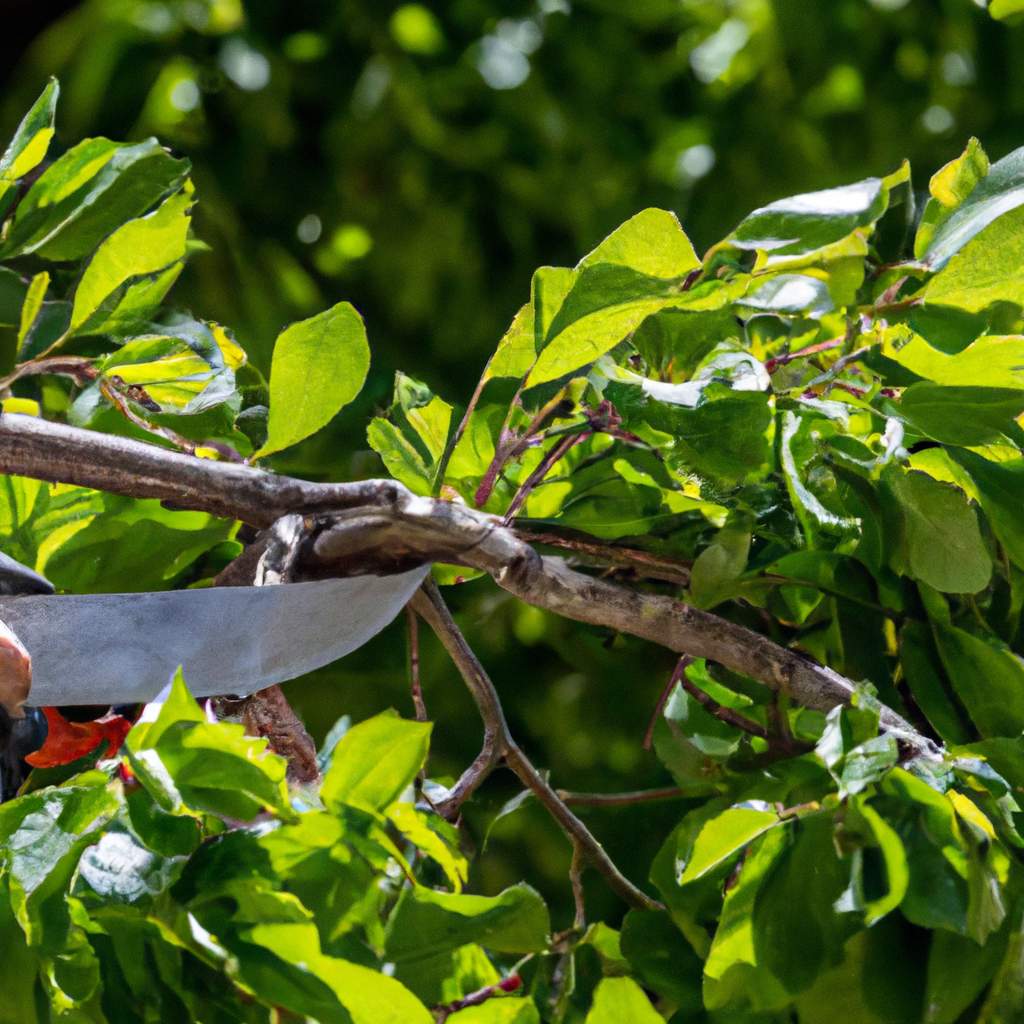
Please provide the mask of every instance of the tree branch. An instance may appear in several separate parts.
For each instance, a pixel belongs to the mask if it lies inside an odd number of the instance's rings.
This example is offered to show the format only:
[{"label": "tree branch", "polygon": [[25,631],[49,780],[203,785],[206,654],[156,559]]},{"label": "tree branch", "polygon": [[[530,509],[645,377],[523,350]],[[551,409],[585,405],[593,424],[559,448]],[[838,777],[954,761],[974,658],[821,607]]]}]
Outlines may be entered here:
[{"label": "tree branch", "polygon": [[[785,694],[804,707],[825,711],[851,700],[855,686],[841,675],[736,623],[661,595],[643,593],[572,570],[560,558],[542,557],[495,517],[457,503],[415,496],[398,482],[381,480],[320,484],[266,473],[255,468],[190,457],[124,438],[82,430],[22,415],[4,414],[0,416],[0,471],[106,490],[134,497],[158,498],[180,507],[233,517],[264,528],[288,512],[318,516],[302,554],[305,572],[333,575],[399,571],[427,561],[453,562],[488,572],[499,585],[522,600],[572,619],[640,637],[682,654],[709,659]],[[881,725],[915,753],[936,756],[940,749],[890,708],[881,707]]]},{"label": "tree branch", "polygon": [[[623,876],[598,841],[558,795],[518,746],[510,733],[497,691],[482,665],[472,651],[451,615],[435,583],[428,577],[411,603],[414,608],[432,627],[459,670],[477,705],[484,723],[485,733],[484,750],[458,784],[465,782],[462,791],[467,797],[486,778],[501,759],[544,806],[574,844],[574,850],[605,878],[611,888],[630,906],[654,910],[660,906]],[[451,797],[437,806],[439,810],[451,812]]]}]

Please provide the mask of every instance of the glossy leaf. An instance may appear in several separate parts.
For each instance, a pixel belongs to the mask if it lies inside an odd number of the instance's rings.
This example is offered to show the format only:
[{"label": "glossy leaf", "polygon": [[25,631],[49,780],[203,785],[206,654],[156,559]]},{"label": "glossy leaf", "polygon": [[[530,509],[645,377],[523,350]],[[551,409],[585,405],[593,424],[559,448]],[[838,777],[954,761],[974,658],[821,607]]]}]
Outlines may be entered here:
[{"label": "glossy leaf", "polygon": [[351,304],[343,302],[316,316],[292,325],[280,334],[275,345],[270,384],[270,415],[267,441],[256,455],[262,457],[289,447],[319,430],[360,392],[369,367],[369,350],[362,318]]},{"label": "glossy leaf", "polygon": [[403,720],[392,711],[377,716],[349,729],[342,738],[333,752],[330,767],[324,778],[322,796],[328,806],[336,807],[345,804],[373,811],[383,810],[393,803],[411,783],[423,765],[427,753],[431,729],[430,723]]}]

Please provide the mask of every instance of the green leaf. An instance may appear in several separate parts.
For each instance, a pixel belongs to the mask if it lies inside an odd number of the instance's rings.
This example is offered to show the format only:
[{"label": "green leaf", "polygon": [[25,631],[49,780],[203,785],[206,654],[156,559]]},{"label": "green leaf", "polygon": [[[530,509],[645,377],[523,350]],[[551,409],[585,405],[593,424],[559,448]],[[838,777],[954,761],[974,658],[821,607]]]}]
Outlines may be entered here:
[{"label": "green leaf", "polygon": [[537,893],[526,884],[518,884],[493,897],[441,893],[418,887],[404,889],[387,925],[385,952],[388,958],[402,964],[423,960],[470,943],[477,943],[497,952],[520,953],[535,952],[545,948],[550,930],[550,922],[546,906]]},{"label": "green leaf", "polygon": [[446,1020],[452,1024],[540,1024],[540,1018],[532,999],[524,998],[506,998],[490,999],[481,1005],[469,1007],[449,1016]]},{"label": "green leaf", "polygon": [[746,569],[751,541],[750,531],[740,526],[726,526],[716,533],[712,541],[701,552],[693,563],[690,579],[690,599],[698,608],[710,608],[731,596],[738,581]]},{"label": "green leaf", "polygon": [[[788,830],[776,829],[769,831],[759,840],[745,861],[738,880],[727,892],[711,948],[705,963],[704,998],[705,1008],[711,1010],[746,1002],[755,1010],[776,1009],[786,1005],[790,996],[778,979],[761,963],[762,947],[755,934],[754,913],[759,893],[789,844]],[[812,951],[812,964],[820,964],[820,952]]]},{"label": "green leaf", "polygon": [[602,264],[609,264],[631,268],[639,273],[658,278],[677,278],[700,266],[700,262],[675,213],[655,208],[649,208],[635,215],[625,222],[579,262],[577,270]]},{"label": "green leaf", "polygon": [[865,921],[869,926],[877,922],[899,906],[906,894],[909,884],[909,869],[906,851],[896,830],[866,801],[861,800],[857,806],[881,852],[885,869],[887,892],[872,900],[867,900],[864,905]]},{"label": "green leaf", "polygon": [[1024,388],[1024,336],[984,335],[952,355],[932,346],[922,337],[915,335],[910,341],[896,350],[885,354],[918,376],[942,385],[1002,388]]},{"label": "green leaf", "polygon": [[[663,308],[711,308],[721,306],[722,289],[713,287],[710,303],[705,305],[707,291],[680,292],[681,279],[700,264],[674,213],[652,209],[639,213],[617,229],[577,265],[569,292],[563,292],[567,281],[564,271],[554,278],[552,294],[561,301],[540,342],[535,334],[536,361],[527,379],[528,387],[557,379],[598,359],[634,330],[649,315]],[[535,332],[554,308],[551,304],[542,313],[536,304],[541,294],[535,287],[533,321]]]},{"label": "green leaf", "polygon": [[55,111],[59,92],[59,85],[56,79],[51,78],[36,101],[23,118],[13,138],[0,159],[0,209],[5,208],[9,192],[17,182],[41,163],[45,157],[54,132]]},{"label": "green leaf", "polygon": [[45,295],[50,283],[50,276],[48,272],[42,271],[33,277],[26,292],[19,319],[19,327],[17,339],[19,348],[23,345],[42,307]]},{"label": "green leaf", "polygon": [[701,992],[702,962],[665,911],[634,910],[627,914],[623,924],[621,939],[622,952],[639,981],[647,988],[654,990],[684,1012],[699,1013],[702,1007]]},{"label": "green leaf", "polygon": [[836,853],[831,820],[817,817],[801,821],[791,834],[791,841],[783,851],[757,893],[752,913],[753,945],[757,964],[768,970],[793,995],[808,989],[823,970],[841,961],[844,941],[859,927],[849,916],[837,914],[833,906],[846,884],[844,868]]},{"label": "green leaf", "polygon": [[1012,388],[943,386],[926,382],[914,384],[906,389],[898,406],[898,411],[914,429],[947,445],[976,446],[999,441],[1006,436],[1015,436],[1019,429],[1014,421],[1024,410],[1024,392]]},{"label": "green leaf", "polygon": [[664,1019],[653,1007],[641,988],[631,978],[603,978],[596,988],[592,1006],[585,1020],[585,1024],[659,1024],[663,1024]]},{"label": "green leaf", "polygon": [[[193,195],[191,186],[187,182],[184,190],[168,199],[153,213],[124,224],[105,239],[88,262],[75,292],[70,327],[72,333],[82,333],[89,328],[89,320],[114,293],[132,279],[155,273],[184,258]],[[162,297],[150,289],[147,293],[147,300],[154,309]],[[100,318],[100,324],[118,316],[116,311]],[[136,297],[133,307],[133,315],[142,316]],[[165,279],[168,287],[173,279]]]},{"label": "green leaf", "polygon": [[942,739],[949,743],[964,743],[970,741],[969,729],[958,712],[952,693],[948,690],[941,664],[930,632],[923,623],[907,622],[900,633],[900,664],[916,704]]},{"label": "green leaf", "polygon": [[914,256],[920,260],[925,254],[937,228],[966,200],[977,185],[989,172],[989,159],[977,138],[971,138],[960,156],[948,163],[933,175],[929,183],[930,198],[924,209],[914,242]]},{"label": "green leaf", "polygon": [[254,457],[263,457],[291,446],[319,430],[360,392],[369,368],[370,353],[362,318],[350,303],[343,302],[312,318],[291,325],[279,335],[274,347],[270,384],[270,411],[267,442]]},{"label": "green leaf", "polygon": [[853,184],[778,200],[749,214],[725,241],[738,249],[763,250],[775,255],[796,255],[809,253],[839,241],[855,230],[873,223],[886,210],[889,195],[880,178],[869,178]]},{"label": "green leaf", "polygon": [[103,238],[128,221],[146,212],[183,184],[189,169],[188,160],[176,160],[152,138],[133,145],[120,146],[104,139],[90,139],[74,147],[47,168],[18,205],[8,236],[0,247],[0,258],[31,254],[53,261],[77,260],[89,254]]},{"label": "green leaf", "polygon": [[1020,567],[1024,567],[1024,524],[1020,512],[1024,504],[1024,459],[1019,458],[1004,462],[994,462],[966,449],[952,448],[949,452],[950,457],[968,472],[977,489],[982,507],[992,526],[993,531],[1013,561]]},{"label": "green leaf", "polygon": [[986,226],[952,257],[942,270],[931,279],[921,294],[929,306],[948,306],[972,313],[980,312],[994,303],[1004,301],[1024,306],[1024,209],[1019,206]]},{"label": "green leaf", "polygon": [[975,513],[960,488],[939,482],[927,474],[915,471],[907,472],[894,468],[883,477],[894,495],[902,516],[900,544],[900,569],[940,591],[948,593],[976,593],[988,585],[992,571],[992,563],[981,536]]},{"label": "green leaf", "polygon": [[698,835],[690,857],[679,879],[679,884],[684,885],[696,881],[738,853],[755,839],[780,824],[780,819],[774,811],[762,810],[751,807],[737,806],[729,809],[705,824]]},{"label": "green leaf", "polygon": [[934,630],[938,649],[955,691],[982,736],[1019,736],[1024,729],[1024,660],[993,638],[987,640],[950,625],[935,623]]},{"label": "green leaf", "polygon": [[923,253],[924,260],[937,270],[945,266],[956,253],[995,220],[1020,206],[1024,201],[1024,146],[991,165],[987,175],[979,176],[980,165],[967,174],[967,184],[973,176],[978,179],[967,196],[942,222],[934,232]]},{"label": "green leaf", "polygon": [[1012,23],[1017,25],[1024,14],[1024,0],[990,0],[988,7],[989,12],[994,18]]},{"label": "green leaf", "polygon": [[942,929],[932,932],[928,960],[925,1024],[955,1024],[983,991],[999,967],[1007,948],[1008,930],[1004,926],[998,934],[982,945],[973,940]]},{"label": "green leaf", "polygon": [[392,804],[409,787],[426,760],[431,732],[431,723],[403,720],[393,710],[378,715],[349,729],[335,748],[330,767],[324,779],[321,794],[326,805],[336,808],[346,804],[372,811],[380,811]]}]

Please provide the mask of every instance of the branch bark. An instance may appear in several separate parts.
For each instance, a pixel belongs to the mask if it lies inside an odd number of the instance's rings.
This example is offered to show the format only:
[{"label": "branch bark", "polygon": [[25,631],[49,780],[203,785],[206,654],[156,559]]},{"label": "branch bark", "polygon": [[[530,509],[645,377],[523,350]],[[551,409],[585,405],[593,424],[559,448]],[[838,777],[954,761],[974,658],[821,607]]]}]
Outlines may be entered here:
[{"label": "branch bark", "polygon": [[[577,572],[557,558],[543,557],[497,518],[456,503],[417,496],[395,481],[372,480],[349,483],[316,483],[275,475],[250,467],[199,459],[142,443],[15,414],[0,415],[0,471],[79,485],[137,497],[157,498],[176,506],[231,517],[264,528],[289,512],[316,517],[302,554],[304,572],[325,575],[395,572],[430,560],[463,564],[490,574],[499,585],[522,600],[575,620],[638,636],[682,654],[706,658],[758,681],[806,707],[825,711],[851,700],[855,686],[843,676],[738,624],[664,596],[640,592]],[[935,757],[940,749],[893,710],[883,706],[880,723],[911,752]]]}]

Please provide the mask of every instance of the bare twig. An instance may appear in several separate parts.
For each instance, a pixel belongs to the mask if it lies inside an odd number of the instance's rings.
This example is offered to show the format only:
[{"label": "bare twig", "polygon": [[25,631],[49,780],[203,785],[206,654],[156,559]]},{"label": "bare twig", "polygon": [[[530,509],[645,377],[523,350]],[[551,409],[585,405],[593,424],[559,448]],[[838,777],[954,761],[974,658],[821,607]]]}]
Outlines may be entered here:
[{"label": "bare twig", "polygon": [[517,991],[522,986],[522,980],[518,972],[513,972],[499,982],[482,988],[451,1003],[437,1007],[436,1011],[438,1024],[442,1024],[452,1014],[458,1011],[483,1004],[491,999]]},{"label": "bare twig", "polygon": [[766,740],[770,737],[767,730],[759,724],[750,720],[733,710],[720,704],[716,701],[699,686],[682,673],[679,680],[684,690],[696,700],[715,717],[719,720],[751,735]]},{"label": "bare twig", "polygon": [[528,542],[563,549],[574,553],[573,561],[589,565],[607,566],[612,568],[629,570],[639,576],[685,586],[689,585],[690,573],[689,563],[639,549],[601,543],[588,539],[541,530],[533,530],[528,522],[516,522],[515,529],[517,536]]},{"label": "bare twig", "polygon": [[[581,820],[572,812],[517,745],[509,730],[497,691],[489,677],[457,626],[434,582],[428,577],[412,603],[414,608],[433,628],[459,670],[479,709],[485,730],[485,749],[456,786],[463,784],[460,794],[463,800],[477,788],[502,759],[547,810],[594,869],[604,876],[610,887],[631,906],[649,909],[660,906],[625,878]],[[437,805],[443,813],[452,814],[451,796]]]},{"label": "bare twig", "polygon": [[663,713],[669,699],[676,686],[684,676],[686,667],[692,660],[688,655],[681,655],[677,661],[669,678],[661,692],[649,720],[642,743],[643,750],[649,751],[652,747],[654,732],[658,720]]},{"label": "bare twig", "polygon": [[412,607],[407,605],[405,610],[407,622],[408,636],[408,662],[411,696],[417,720],[423,722],[428,721],[428,716],[424,701],[420,675],[420,668],[418,618]]},{"label": "bare twig", "polygon": [[681,789],[673,786],[652,789],[614,793],[583,793],[559,789],[555,791],[566,804],[574,806],[598,808],[609,808],[680,799],[685,795]]},{"label": "bare twig", "polygon": [[569,875],[572,889],[575,910],[573,927],[577,932],[582,933],[586,927],[585,895],[583,885],[582,876],[586,866],[586,860],[585,853],[578,843],[574,843]]},{"label": "bare twig", "polygon": [[797,350],[784,353],[766,360],[764,364],[766,372],[771,373],[779,367],[799,359],[806,358],[841,346],[845,338],[839,337],[813,344]]},{"label": "bare twig", "polygon": [[93,364],[93,360],[87,357],[65,356],[45,358],[38,358],[21,363],[8,375],[0,379],[0,390],[5,389],[18,380],[29,376],[50,374],[70,377],[83,385],[92,382],[99,375]]},{"label": "bare twig", "polygon": [[571,448],[591,435],[591,431],[585,430],[579,433],[568,435],[552,447],[515,493],[504,515],[504,521],[506,525],[510,523],[531,492],[544,478],[555,464],[568,453]]}]

